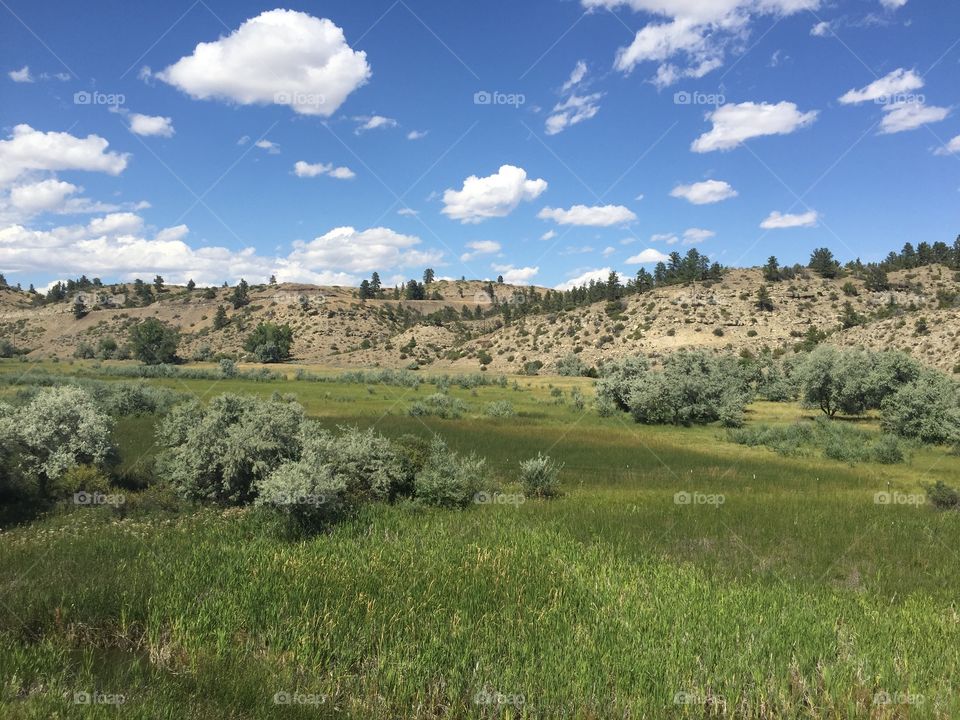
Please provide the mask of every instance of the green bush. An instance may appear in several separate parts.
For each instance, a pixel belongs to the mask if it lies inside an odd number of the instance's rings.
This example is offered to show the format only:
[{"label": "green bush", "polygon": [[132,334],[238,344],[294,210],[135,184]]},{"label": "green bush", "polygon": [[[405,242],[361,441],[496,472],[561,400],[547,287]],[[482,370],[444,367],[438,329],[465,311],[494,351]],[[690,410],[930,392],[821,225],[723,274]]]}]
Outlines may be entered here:
[{"label": "green bush", "polygon": [[928,501],[936,508],[942,510],[957,509],[960,505],[960,492],[956,489],[947,485],[942,481],[937,481],[934,485],[930,485],[925,488]]},{"label": "green bush", "polygon": [[960,392],[954,382],[940,373],[925,371],[918,379],[905,385],[884,400],[882,407],[882,425],[885,430],[899,436],[934,444],[960,441]]},{"label": "green bush", "polygon": [[299,457],[301,442],[300,428],[303,420],[303,408],[298,404],[227,394],[212,399],[206,407],[195,401],[177,406],[160,422],[157,432],[157,441],[162,450],[158,457],[158,471],[167,478],[184,497],[227,504],[245,504],[253,499],[256,484],[285,462]]},{"label": "green bush", "polygon": [[647,424],[668,424],[681,425],[704,424],[720,420],[725,426],[734,427],[742,424],[744,408],[752,395],[745,372],[736,359],[730,356],[714,356],[702,351],[679,351],[664,360],[662,372],[645,372],[642,379],[634,383],[627,399],[630,412],[636,422]]},{"label": "green bush", "polygon": [[177,348],[179,344],[179,331],[155,318],[149,318],[132,327],[130,331],[130,344],[134,357],[147,365],[154,365],[171,363],[175,362]]},{"label": "green bush", "polygon": [[503,400],[492,402],[486,405],[484,412],[488,417],[511,417],[516,414],[513,405],[509,401]]},{"label": "green bush", "polygon": [[483,487],[486,476],[485,460],[474,455],[462,456],[450,451],[440,436],[435,436],[431,443],[430,454],[415,482],[415,496],[418,501],[428,505],[453,508],[463,508],[470,504],[479,490]]},{"label": "green bush", "polygon": [[275,363],[290,359],[293,340],[293,332],[288,324],[280,325],[266,322],[259,324],[245,340],[243,346],[245,350],[252,353],[259,362],[266,363]]},{"label": "green bush", "polygon": [[98,406],[89,393],[78,387],[66,386],[40,389],[25,406],[16,411],[7,411],[3,433],[7,436],[8,450],[15,456],[17,468],[34,485],[41,496],[47,496],[57,482],[70,470],[80,465],[104,466],[112,451],[110,440],[113,422]]},{"label": "green bush", "polygon": [[894,436],[869,432],[844,423],[830,421],[825,418],[819,418],[813,422],[805,421],[785,426],[758,425],[729,431],[728,437],[731,441],[748,446],[765,446],[785,456],[799,455],[815,449],[821,451],[825,457],[846,463],[873,462],[884,464],[896,464],[904,461],[905,454],[902,442]]},{"label": "green bush", "polygon": [[537,457],[520,462],[520,474],[519,479],[525,494],[535,497],[553,497],[559,494],[559,474],[563,466],[555,463],[550,457],[538,453]]},{"label": "green bush", "polygon": [[555,364],[555,368],[558,375],[565,376],[586,376],[589,372],[587,366],[583,363],[577,355],[573,353],[569,353],[558,360]]},{"label": "green bush", "polygon": [[612,406],[625,411],[629,410],[629,397],[633,390],[641,384],[649,369],[649,365],[646,359],[641,357],[629,357],[622,360],[607,364],[603,367],[602,374],[596,385],[596,395],[598,406],[607,409]]},{"label": "green bush", "polygon": [[456,419],[461,417],[468,409],[467,405],[459,399],[443,393],[434,393],[419,401],[414,402],[408,410],[410,416],[435,416],[444,419]]}]

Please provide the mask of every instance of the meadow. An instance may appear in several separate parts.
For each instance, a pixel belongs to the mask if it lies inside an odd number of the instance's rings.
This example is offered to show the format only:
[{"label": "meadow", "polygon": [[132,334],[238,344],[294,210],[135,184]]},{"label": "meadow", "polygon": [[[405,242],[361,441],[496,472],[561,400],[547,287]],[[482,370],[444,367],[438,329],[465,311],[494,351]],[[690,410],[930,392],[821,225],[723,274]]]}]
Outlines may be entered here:
[{"label": "meadow", "polygon": [[[119,507],[62,507],[32,521],[7,525],[0,534],[0,714],[5,718],[94,717],[175,718],[700,718],[704,717],[947,718],[960,716],[960,617],[958,613],[960,513],[936,511],[925,502],[924,484],[960,479],[960,457],[941,447],[913,448],[902,464],[844,463],[812,455],[785,457],[768,449],[734,444],[718,426],[683,428],[635,425],[626,413],[601,418],[591,407],[592,381],[584,378],[510,377],[505,384],[448,390],[468,407],[460,419],[409,415],[410,406],[436,389],[337,381],[335,371],[310,368],[328,381],[226,379],[159,378],[140,381],[204,399],[226,392],[293,395],[322,425],[373,427],[387,436],[441,434],[452,448],[484,455],[496,478],[482,501],[463,511],[427,508],[408,502],[365,506],[356,516],[315,537],[283,537],[253,510],[202,507],[173,499],[159,487],[126,491]],[[516,483],[519,462],[541,452],[563,463],[561,498],[546,500],[522,497]],[[155,416],[124,418],[114,433],[122,465],[131,471],[150,459]],[[0,378],[43,372],[131,383],[103,370],[110,364],[2,362]],[[748,409],[747,426],[789,424],[813,414],[793,403],[754,402]],[[500,400],[513,405],[513,417],[488,417],[483,408]],[[0,400],[14,396],[18,387],[3,383]],[[588,399],[582,410],[571,398],[575,389]],[[855,424],[876,433],[875,417]]]}]

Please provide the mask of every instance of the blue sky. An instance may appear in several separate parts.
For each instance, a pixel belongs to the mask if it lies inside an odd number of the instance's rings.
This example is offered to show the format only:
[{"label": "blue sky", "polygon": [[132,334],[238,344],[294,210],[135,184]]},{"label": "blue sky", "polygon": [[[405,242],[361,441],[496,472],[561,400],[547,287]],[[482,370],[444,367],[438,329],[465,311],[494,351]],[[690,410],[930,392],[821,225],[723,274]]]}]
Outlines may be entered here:
[{"label": "blue sky", "polygon": [[37,284],[83,273],[108,281],[163,274],[169,281],[282,280],[353,285],[376,269],[388,282],[419,275],[428,264],[444,277],[496,278],[554,286],[616,270],[628,275],[672,251],[695,247],[725,265],[758,265],[773,253],[784,262],[805,262],[812,248],[827,245],[842,259],[877,260],[905,242],[950,242],[960,230],[960,5],[910,0],[492,0],[483,3],[427,1],[211,2],[47,4],[2,0],[0,32],[0,266],[8,281]]}]

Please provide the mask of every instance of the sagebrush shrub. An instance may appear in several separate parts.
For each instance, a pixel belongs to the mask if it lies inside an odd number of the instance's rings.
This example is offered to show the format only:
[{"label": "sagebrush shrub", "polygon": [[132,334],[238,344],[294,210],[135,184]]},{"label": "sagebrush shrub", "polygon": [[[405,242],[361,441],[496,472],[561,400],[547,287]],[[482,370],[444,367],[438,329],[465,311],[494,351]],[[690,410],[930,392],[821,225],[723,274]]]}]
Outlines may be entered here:
[{"label": "sagebrush shrub", "polygon": [[51,484],[72,468],[82,464],[104,466],[111,451],[110,437],[113,421],[96,404],[91,395],[79,387],[64,386],[39,389],[26,406],[13,413],[7,422],[12,425],[7,432],[14,445],[19,467],[43,494]]},{"label": "sagebrush shrub", "polygon": [[468,409],[467,405],[459,399],[446,394],[438,392],[430,395],[423,399],[412,404],[408,412],[412,416],[435,416],[444,419],[456,419],[461,417]]},{"label": "sagebrush shrub", "polygon": [[495,401],[487,404],[484,411],[486,416],[493,417],[511,417],[515,415],[515,411],[513,405],[509,401],[503,400]]},{"label": "sagebrush shrub", "polygon": [[474,455],[463,456],[451,451],[439,436],[435,436],[431,443],[429,457],[415,480],[415,497],[423,503],[440,507],[461,508],[470,504],[476,494],[484,485],[486,474],[485,460]]},{"label": "sagebrush shrub", "polygon": [[536,457],[520,462],[520,474],[519,479],[524,492],[528,495],[536,497],[553,497],[559,494],[559,474],[564,465],[556,463],[548,456],[539,453]]},{"label": "sagebrush shrub", "polygon": [[886,398],[882,405],[882,425],[885,430],[899,436],[934,444],[960,441],[960,393],[956,384],[944,375],[926,370],[917,380],[906,384]]},{"label": "sagebrush shrub", "polygon": [[259,399],[255,397],[225,394],[215,398],[206,406],[193,402],[175,406],[159,425],[157,432],[157,442],[163,449],[158,457],[158,468],[184,497],[228,504],[242,504],[251,501],[255,493],[255,484],[266,477],[284,462],[300,457],[300,430],[303,419],[303,409],[299,404]]}]

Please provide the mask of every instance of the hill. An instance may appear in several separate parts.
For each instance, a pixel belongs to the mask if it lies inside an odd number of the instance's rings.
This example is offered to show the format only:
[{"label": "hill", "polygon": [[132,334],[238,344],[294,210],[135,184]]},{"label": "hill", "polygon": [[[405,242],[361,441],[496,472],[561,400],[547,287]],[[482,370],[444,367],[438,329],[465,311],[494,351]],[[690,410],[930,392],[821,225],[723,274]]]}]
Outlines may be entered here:
[{"label": "hill", "polygon": [[[484,365],[497,372],[554,371],[558,360],[574,353],[587,368],[626,355],[642,354],[654,359],[682,347],[699,347],[737,352],[789,351],[813,330],[827,334],[826,343],[903,349],[929,365],[953,371],[960,357],[960,273],[938,264],[889,273],[890,289],[872,293],[858,277],[826,279],[807,271],[790,280],[766,283],[761,269],[729,269],[719,281],[671,285],[621,298],[554,311],[521,307],[531,289],[494,283],[495,301],[487,294],[490,284],[479,281],[439,281],[429,284],[429,300],[359,299],[357,288],[288,284],[251,286],[248,304],[234,310],[230,288],[193,289],[168,286],[149,305],[140,305],[120,293],[124,286],[104,286],[82,296],[90,312],[78,319],[74,314],[75,293],[61,302],[39,304],[30,295],[8,288],[0,289],[0,337],[32,359],[96,354],[102,340],[113,339],[122,347],[131,326],[151,316],[177,327],[182,335],[179,354],[186,359],[210,359],[222,354],[243,359],[242,340],[259,322],[287,323],[294,329],[293,361],[339,367],[405,367],[413,363],[454,371],[476,371]],[[768,287],[772,310],[759,309],[756,295],[761,286]],[[213,319],[222,305],[230,322],[216,330]]]}]

